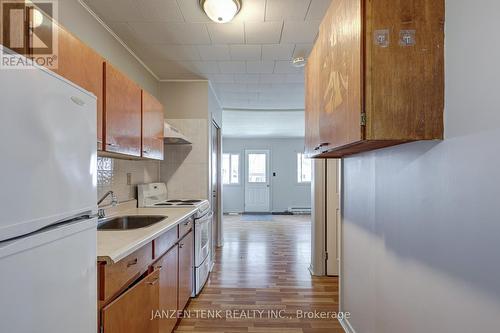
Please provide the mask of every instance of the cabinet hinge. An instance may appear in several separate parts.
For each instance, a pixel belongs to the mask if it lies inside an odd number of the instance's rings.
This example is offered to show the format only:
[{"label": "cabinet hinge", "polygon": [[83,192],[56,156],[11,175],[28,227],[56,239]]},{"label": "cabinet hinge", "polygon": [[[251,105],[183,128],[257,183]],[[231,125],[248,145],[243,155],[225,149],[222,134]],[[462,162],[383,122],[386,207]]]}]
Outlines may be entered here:
[{"label": "cabinet hinge", "polygon": [[361,114],[361,121],[360,119],[361,126],[366,126],[366,113],[364,112],[362,113]]}]

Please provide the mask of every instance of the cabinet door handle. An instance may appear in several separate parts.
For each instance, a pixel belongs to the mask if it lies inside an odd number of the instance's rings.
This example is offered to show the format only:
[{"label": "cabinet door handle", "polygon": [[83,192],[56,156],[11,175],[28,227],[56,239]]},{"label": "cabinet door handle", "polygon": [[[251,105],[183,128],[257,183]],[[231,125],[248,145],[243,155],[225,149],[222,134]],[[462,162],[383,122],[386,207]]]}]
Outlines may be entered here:
[{"label": "cabinet door handle", "polygon": [[148,152],[149,154],[149,150],[143,150],[143,153],[147,154]]},{"label": "cabinet door handle", "polygon": [[181,242],[179,245],[179,248],[183,248],[184,246],[183,242],[182,244]]},{"label": "cabinet door handle", "polygon": [[184,226],[185,226],[189,225],[190,221],[186,221],[185,223],[184,221]]},{"label": "cabinet door handle", "polygon": [[106,146],[114,147],[118,147],[118,145],[116,144],[110,143],[106,143]]},{"label": "cabinet door handle", "polygon": [[127,268],[135,265],[138,263],[138,259],[136,257],[135,259],[128,262],[127,264]]}]

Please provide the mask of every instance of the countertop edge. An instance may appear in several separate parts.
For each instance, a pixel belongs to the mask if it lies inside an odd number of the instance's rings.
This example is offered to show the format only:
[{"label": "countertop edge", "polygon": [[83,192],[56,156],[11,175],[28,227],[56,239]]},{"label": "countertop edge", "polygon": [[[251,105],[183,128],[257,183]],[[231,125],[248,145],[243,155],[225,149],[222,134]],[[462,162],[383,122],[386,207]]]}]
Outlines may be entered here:
[{"label": "countertop edge", "polygon": [[177,218],[175,221],[161,229],[153,232],[139,241],[131,245],[124,251],[115,251],[119,253],[113,253],[108,256],[97,256],[97,262],[108,264],[112,264],[116,263],[147,244],[173,228],[183,221],[196,213],[197,209],[193,208],[192,210]]}]

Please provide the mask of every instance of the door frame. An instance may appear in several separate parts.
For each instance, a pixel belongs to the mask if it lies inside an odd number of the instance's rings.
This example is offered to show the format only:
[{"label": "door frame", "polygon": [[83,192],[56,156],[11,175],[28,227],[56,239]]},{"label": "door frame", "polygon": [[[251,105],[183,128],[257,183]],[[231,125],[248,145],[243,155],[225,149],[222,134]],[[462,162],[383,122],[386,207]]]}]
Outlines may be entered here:
[{"label": "door frame", "polygon": [[244,167],[243,174],[244,178],[243,187],[244,193],[243,211],[247,213],[247,197],[248,175],[249,167],[248,158],[248,154],[254,152],[265,152],[267,155],[266,167],[267,183],[269,193],[268,204],[269,209],[267,211],[263,211],[263,213],[271,213],[273,208],[272,193],[272,181],[271,172],[272,168],[271,161],[271,155],[272,151],[268,148],[254,148],[250,149],[244,149],[244,162],[243,169]]},{"label": "door frame", "polygon": [[[213,118],[212,120],[210,128],[210,150],[209,154],[210,158],[210,178],[209,182],[210,186],[209,198],[212,198],[211,203],[217,207],[217,213],[212,224],[212,239],[213,237],[212,246],[212,259],[215,260],[215,247],[223,247],[223,234],[222,211],[222,161],[222,133],[221,128],[217,122]],[[218,148],[216,153],[217,157],[217,170],[215,171],[217,174],[217,182],[216,197],[213,199],[213,183],[212,178],[214,170],[212,160],[213,140],[214,130],[216,131],[215,135],[216,137]]]}]

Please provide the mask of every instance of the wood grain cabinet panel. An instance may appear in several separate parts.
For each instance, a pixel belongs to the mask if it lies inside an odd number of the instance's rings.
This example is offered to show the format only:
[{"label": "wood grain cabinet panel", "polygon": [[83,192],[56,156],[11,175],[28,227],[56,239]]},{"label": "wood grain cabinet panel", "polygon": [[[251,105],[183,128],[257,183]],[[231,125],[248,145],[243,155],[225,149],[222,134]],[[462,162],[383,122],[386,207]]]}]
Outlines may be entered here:
[{"label": "wood grain cabinet panel", "polygon": [[178,302],[178,309],[184,309],[189,300],[191,296],[193,285],[193,232],[191,231],[179,241],[179,279]]},{"label": "wood grain cabinet panel", "polygon": [[[160,270],[159,291],[159,310],[165,313],[170,313],[175,310],[182,310],[177,307],[178,303],[178,246],[176,245],[163,255],[154,266],[154,270]],[[166,318],[158,319],[158,327],[160,333],[168,333],[172,332],[177,322],[177,318]]]},{"label": "wood grain cabinet panel", "polygon": [[159,160],[163,160],[164,150],[163,134],[164,128],[164,112],[162,104],[154,97],[144,90],[142,92],[142,157]]},{"label": "wood grain cabinet panel", "polygon": [[151,320],[152,312],[157,310],[159,306],[159,289],[160,271],[156,270],[129,289],[114,301],[102,309],[102,321],[103,333],[158,333],[158,321]]},{"label": "wood grain cabinet panel", "polygon": [[[444,82],[444,0],[414,0],[395,3],[389,0],[341,0],[332,2],[321,24],[317,40],[308,61],[306,81],[306,128],[310,129],[306,137],[306,151],[315,157],[342,157],[348,155],[417,140],[434,140],[443,138]],[[319,63],[319,73],[313,74],[315,66]],[[313,130],[319,126],[319,134]]]},{"label": "wood grain cabinet panel", "polygon": [[104,110],[105,144],[104,151],[122,154],[130,156],[141,157],[142,126],[141,95],[141,88],[126,76],[111,65],[105,61],[104,66]]},{"label": "wood grain cabinet panel", "polygon": [[86,90],[94,94],[97,98],[97,145],[99,150],[102,150],[103,140],[103,69],[104,59],[98,54],[64,29],[59,27],[58,36],[58,64],[54,71],[69,80]]}]

